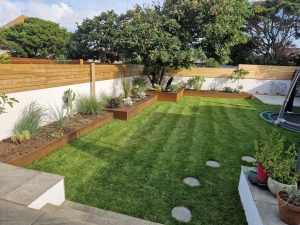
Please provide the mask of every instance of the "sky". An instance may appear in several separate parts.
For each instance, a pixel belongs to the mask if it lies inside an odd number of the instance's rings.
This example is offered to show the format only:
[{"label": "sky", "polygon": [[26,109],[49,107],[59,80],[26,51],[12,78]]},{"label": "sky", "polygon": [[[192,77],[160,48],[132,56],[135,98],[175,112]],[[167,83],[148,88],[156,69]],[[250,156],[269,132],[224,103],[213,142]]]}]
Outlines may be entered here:
[{"label": "sky", "polygon": [[[104,11],[113,10],[119,13],[125,12],[128,9],[132,8],[136,4],[144,5],[148,5],[153,2],[163,2],[163,0],[0,0],[0,27],[17,17],[23,14],[29,17],[37,17],[43,19],[50,20],[59,23],[63,27],[67,28],[68,30],[73,31],[76,29],[76,22],[81,23],[85,17],[91,18],[99,14]],[[300,47],[300,40],[296,42],[297,47]]]},{"label": "sky", "polygon": [[0,0],[0,26],[1,26],[12,20],[17,17],[23,14],[30,17],[37,17],[43,19],[50,20],[58,23],[62,26],[72,31],[76,29],[76,22],[81,22],[84,18],[88,17],[90,18],[100,14],[101,12],[109,10],[113,10],[119,13],[125,12],[127,9],[132,8],[135,4],[146,5],[152,4],[153,0]]}]

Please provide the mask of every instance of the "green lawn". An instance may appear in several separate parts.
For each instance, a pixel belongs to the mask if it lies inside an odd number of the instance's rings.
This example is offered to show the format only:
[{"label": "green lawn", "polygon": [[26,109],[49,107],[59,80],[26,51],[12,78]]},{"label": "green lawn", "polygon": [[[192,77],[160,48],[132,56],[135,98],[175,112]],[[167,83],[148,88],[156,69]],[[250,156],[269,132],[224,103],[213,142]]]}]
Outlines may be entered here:
[{"label": "green lawn", "polygon": [[[259,118],[259,112],[278,109],[277,107],[267,106],[255,100],[242,100],[220,99],[193,97],[185,97],[178,103],[158,102],[147,109],[128,122],[115,120],[64,147],[40,161],[34,163],[28,168],[40,170],[65,176],[66,194],[67,199],[93,206],[141,218],[166,224],[179,224],[169,216],[172,208],[176,206],[184,206],[190,209],[192,213],[192,221],[188,224],[199,225],[241,225],[246,224],[244,214],[237,190],[242,156],[254,154],[253,143],[265,130],[268,132],[275,127]],[[200,179],[201,186],[192,188],[185,185],[182,181],[188,175]],[[204,164],[208,160],[216,160],[223,165],[219,168],[209,168]],[[297,134],[278,128],[283,133],[288,135],[288,142],[296,142]]]}]

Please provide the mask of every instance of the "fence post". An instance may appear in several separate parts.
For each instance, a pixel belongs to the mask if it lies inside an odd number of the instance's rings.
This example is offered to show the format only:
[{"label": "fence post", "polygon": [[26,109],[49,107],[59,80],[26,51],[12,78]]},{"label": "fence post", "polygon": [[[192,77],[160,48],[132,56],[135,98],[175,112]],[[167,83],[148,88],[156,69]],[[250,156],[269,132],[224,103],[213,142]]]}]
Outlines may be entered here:
[{"label": "fence post", "polygon": [[84,64],[83,59],[80,59],[79,61],[80,65],[83,65]]},{"label": "fence post", "polygon": [[95,82],[96,82],[95,67],[95,63],[91,63],[90,66],[90,94],[92,97],[96,97]]}]

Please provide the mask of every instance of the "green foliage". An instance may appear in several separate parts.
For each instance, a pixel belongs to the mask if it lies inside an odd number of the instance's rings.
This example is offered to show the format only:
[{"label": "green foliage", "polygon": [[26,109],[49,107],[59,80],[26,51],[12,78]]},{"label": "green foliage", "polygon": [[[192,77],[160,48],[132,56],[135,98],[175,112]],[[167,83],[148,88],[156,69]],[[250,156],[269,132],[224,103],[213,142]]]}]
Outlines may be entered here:
[{"label": "green foliage", "polygon": [[117,37],[118,30],[120,29],[118,19],[119,21],[119,17],[114,11],[107,11],[109,12],[104,12],[97,16],[92,19],[86,18],[78,27],[72,37],[72,40],[69,46],[71,50],[70,55],[73,58],[94,59],[101,60],[101,62],[112,63],[120,59],[119,54],[116,47],[114,43]]},{"label": "green foliage", "polygon": [[215,68],[217,68],[221,66],[219,62],[212,58],[210,58],[205,61],[205,65],[208,67]]},{"label": "green foliage", "polygon": [[10,98],[5,94],[0,94],[0,115],[7,112],[5,110],[6,105],[8,105],[12,108],[13,108],[13,104],[15,103],[19,103],[19,101],[15,98]]},{"label": "green foliage", "polygon": [[132,94],[132,88],[131,83],[128,78],[127,78],[123,76],[122,76],[120,80],[120,83],[124,98],[127,98],[131,96]]},{"label": "green foliage", "polygon": [[10,55],[7,53],[3,53],[1,54],[0,55],[0,64],[9,64],[10,62]]},{"label": "green foliage", "polygon": [[286,138],[274,129],[270,134],[264,134],[260,140],[255,142],[256,159],[262,164],[272,178],[277,181],[286,184],[295,184],[297,180],[297,175],[294,171],[296,164],[296,159],[297,155],[295,146],[294,144],[286,148]]},{"label": "green foliage", "polygon": [[237,81],[237,90],[242,89],[241,87],[240,89],[239,83],[241,79],[244,79],[247,74],[248,74],[250,73],[242,68],[240,69],[235,69],[233,72],[232,80],[233,79],[235,81]]},{"label": "green foliage", "polygon": [[64,55],[60,55],[55,58],[57,64],[66,64],[67,62],[68,61],[66,56]]},{"label": "green foliage", "polygon": [[108,99],[107,106],[108,108],[112,108],[115,109],[120,107],[122,103],[122,99],[119,97],[115,97]]},{"label": "green foliage", "polygon": [[183,87],[184,89],[185,84],[182,82],[180,82],[176,84],[170,85],[168,90],[172,92],[177,92],[180,91]]},{"label": "green foliage", "polygon": [[180,24],[182,32],[181,37],[194,46],[202,50],[207,58],[212,58],[223,64],[229,62],[230,51],[231,47],[246,41],[246,38],[241,30],[247,22],[247,19],[250,15],[249,4],[248,0],[234,0],[226,1],[222,0],[206,1],[169,0],[164,0],[164,7],[165,13],[169,15],[169,17],[173,18]]},{"label": "green foliage", "polygon": [[287,191],[287,199],[283,199],[286,200],[286,202],[295,206],[300,207],[300,191],[296,188],[294,187],[285,191]]},{"label": "green foliage", "polygon": [[68,89],[68,90],[64,92],[62,99],[63,100],[64,108],[68,109],[67,110],[67,115],[72,117],[74,113],[74,103],[76,95],[75,94],[72,90],[73,89]]},{"label": "green foliage", "polygon": [[37,133],[40,126],[41,126],[43,119],[44,113],[44,109],[35,102],[32,102],[24,108],[21,119],[19,120],[15,123],[13,131],[14,135],[21,135],[25,133],[23,132],[28,132],[30,136],[31,137]]},{"label": "green foliage", "polygon": [[2,29],[0,32],[0,36],[2,36],[5,41],[5,46],[11,50],[12,54],[22,57],[37,58],[55,58],[60,55],[64,55],[68,52],[66,47],[70,39],[70,33],[66,29],[59,27],[59,25],[50,21],[46,21],[41,19],[35,18],[26,18],[24,23],[18,24],[6,29]]},{"label": "green foliage", "polygon": [[227,86],[225,87],[224,88],[224,92],[233,93],[234,91],[234,89],[228,86]]},{"label": "green foliage", "polygon": [[200,91],[204,82],[205,82],[205,78],[201,76],[196,76],[191,78],[187,81],[187,83],[189,88],[194,90],[196,91]]},{"label": "green foliage", "polygon": [[147,85],[147,82],[145,77],[143,76],[137,76],[133,78],[132,82],[132,86],[135,87],[141,88],[145,90]]},{"label": "green foliage", "polygon": [[100,98],[87,96],[88,95],[79,95],[77,99],[76,100],[76,104],[77,112],[81,114],[97,115],[101,113],[106,104],[105,100]]},{"label": "green foliage", "polygon": [[[277,64],[281,65],[282,63],[287,64],[291,59],[289,48],[294,47],[294,40],[300,38],[300,2],[297,0],[275,0],[269,1],[259,1],[252,4],[252,15],[250,18],[245,30],[249,36],[254,46],[252,54],[255,58],[260,60],[267,64]],[[263,56],[263,58],[258,58],[255,56]]]},{"label": "green foliage", "polygon": [[64,112],[64,106],[60,107],[60,108],[57,106],[53,107],[55,108],[51,107],[49,108],[47,116],[51,122],[54,122],[54,125],[58,126],[60,130],[62,130],[68,125],[69,119],[69,114]]},{"label": "green foliage", "polygon": [[16,144],[20,144],[24,142],[29,140],[31,137],[30,133],[28,132],[30,131],[25,130],[20,133],[17,133],[10,138],[12,142]]}]

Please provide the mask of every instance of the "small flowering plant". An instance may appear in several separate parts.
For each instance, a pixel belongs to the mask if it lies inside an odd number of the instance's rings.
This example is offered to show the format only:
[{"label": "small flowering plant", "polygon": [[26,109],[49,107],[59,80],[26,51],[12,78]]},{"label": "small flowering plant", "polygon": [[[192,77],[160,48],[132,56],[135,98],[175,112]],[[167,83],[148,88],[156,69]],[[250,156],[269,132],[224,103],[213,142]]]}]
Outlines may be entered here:
[{"label": "small flowering plant", "polygon": [[133,101],[132,101],[131,97],[126,97],[128,98],[123,98],[123,102],[125,105],[132,106],[133,105]]}]

